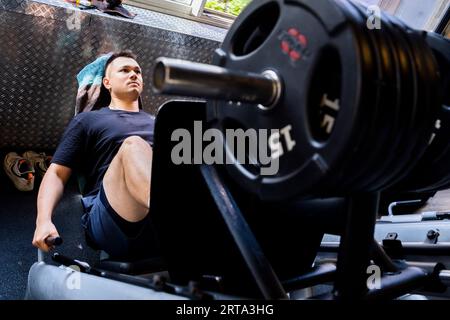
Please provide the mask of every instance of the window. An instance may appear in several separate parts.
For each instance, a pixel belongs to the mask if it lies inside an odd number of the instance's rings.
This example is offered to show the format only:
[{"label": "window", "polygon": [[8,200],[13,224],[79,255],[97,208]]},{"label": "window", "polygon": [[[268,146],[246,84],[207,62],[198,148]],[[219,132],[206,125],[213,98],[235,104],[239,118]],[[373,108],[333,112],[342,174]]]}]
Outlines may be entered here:
[{"label": "window", "polygon": [[[231,25],[236,17],[252,0],[126,0],[126,4],[142,7],[149,9],[187,18],[227,28]],[[367,5],[377,5],[383,10],[400,18],[412,27],[416,29],[423,29],[429,31],[434,30],[443,17],[450,4],[450,0],[353,0],[361,2]]]},{"label": "window", "polygon": [[204,9],[213,12],[218,12],[227,14],[235,17],[239,15],[242,10],[252,1],[250,0],[207,0]]}]

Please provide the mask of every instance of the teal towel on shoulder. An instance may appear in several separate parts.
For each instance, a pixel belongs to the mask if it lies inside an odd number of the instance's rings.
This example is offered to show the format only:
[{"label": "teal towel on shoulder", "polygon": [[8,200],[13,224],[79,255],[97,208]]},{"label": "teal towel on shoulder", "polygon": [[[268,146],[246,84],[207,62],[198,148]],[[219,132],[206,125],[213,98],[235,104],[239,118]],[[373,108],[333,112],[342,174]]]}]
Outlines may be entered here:
[{"label": "teal towel on shoulder", "polygon": [[77,75],[78,89],[76,100],[75,113],[76,114],[101,108],[109,104],[110,98],[109,94],[103,86],[102,82],[105,72],[105,67],[108,60],[111,57],[112,53],[108,53],[101,56],[84,67]]},{"label": "teal towel on shoulder", "polygon": [[86,66],[78,73],[77,78],[79,88],[88,85],[101,85],[103,77],[105,72],[105,68],[107,60],[111,57],[112,53],[107,54],[103,55],[98,58],[94,61]]}]

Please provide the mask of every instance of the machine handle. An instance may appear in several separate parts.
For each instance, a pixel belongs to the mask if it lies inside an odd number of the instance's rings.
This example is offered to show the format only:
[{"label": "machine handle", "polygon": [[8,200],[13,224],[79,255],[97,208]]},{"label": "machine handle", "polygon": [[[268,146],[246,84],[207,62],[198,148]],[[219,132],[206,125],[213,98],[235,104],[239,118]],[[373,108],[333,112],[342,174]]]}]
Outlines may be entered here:
[{"label": "machine handle", "polygon": [[[52,236],[48,236],[44,241],[49,246],[58,246],[62,244],[63,243],[63,239],[61,237],[57,236],[56,237]],[[44,260],[44,254],[42,250],[40,249],[38,249],[38,262],[43,262]]]}]

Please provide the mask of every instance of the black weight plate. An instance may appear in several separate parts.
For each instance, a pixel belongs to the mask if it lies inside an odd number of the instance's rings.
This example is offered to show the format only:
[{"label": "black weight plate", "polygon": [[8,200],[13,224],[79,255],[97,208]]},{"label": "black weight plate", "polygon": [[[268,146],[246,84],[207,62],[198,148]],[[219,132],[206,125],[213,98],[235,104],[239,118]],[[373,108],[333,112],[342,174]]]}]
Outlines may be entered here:
[{"label": "black weight plate", "polygon": [[379,90],[378,99],[376,102],[380,110],[374,131],[365,143],[366,148],[363,152],[363,158],[366,165],[366,170],[357,177],[353,182],[357,187],[352,190],[377,191],[375,182],[379,180],[381,171],[393,166],[392,159],[388,161],[388,155],[394,154],[398,147],[396,138],[402,134],[399,130],[401,118],[399,101],[400,95],[398,84],[398,79],[397,58],[394,54],[386,34],[380,30],[369,30],[366,25],[369,17],[361,7],[349,1],[355,8],[360,18],[361,29],[366,30],[367,37],[372,43],[372,47],[377,57],[379,75],[378,84]]},{"label": "black weight plate", "polygon": [[[440,35],[433,33],[428,33],[426,39],[427,43],[431,48],[439,66],[440,78],[441,79],[442,103],[438,119],[439,125],[434,132],[435,136],[433,142],[427,150],[424,161],[425,166],[422,170],[422,175],[427,177],[429,181],[439,181],[430,187],[434,190],[440,190],[446,188],[450,182],[450,170],[447,168],[450,161],[450,142],[448,138],[450,134],[450,40]],[[431,165],[426,165],[426,160],[430,160]],[[438,156],[438,150],[442,150],[440,154]]]},{"label": "black weight plate", "polygon": [[[414,130],[414,120],[415,110],[411,93],[415,89],[413,84],[414,78],[409,61],[406,57],[404,40],[398,35],[396,31],[390,23],[388,19],[383,18],[380,22],[381,24],[381,29],[372,31],[377,37],[380,42],[379,47],[383,56],[383,62],[391,65],[385,65],[384,70],[390,80],[387,88],[385,88],[388,95],[384,99],[384,105],[394,109],[396,119],[394,129],[390,134],[390,138],[385,143],[387,148],[378,152],[378,160],[381,164],[381,173],[378,173],[378,177],[372,178],[368,177],[362,187],[370,191],[381,190],[386,183],[389,176],[394,172],[402,170],[405,159],[403,150],[408,146],[413,146],[414,144],[410,138],[411,130]],[[358,6],[364,14],[364,6]]]},{"label": "black weight plate", "polygon": [[[418,50],[414,51],[422,55],[424,73],[426,76],[426,82],[429,88],[428,92],[429,104],[427,115],[425,135],[423,135],[423,140],[425,143],[425,149],[431,144],[435,125],[442,103],[442,96],[440,81],[439,66],[431,49],[426,42],[427,33],[424,31],[416,31],[411,29],[400,20],[397,20],[401,23],[403,23],[404,28],[409,28],[409,34],[416,40],[413,42],[417,47]],[[399,18],[393,17],[397,19]]]},{"label": "black weight plate", "polygon": [[361,53],[363,57],[363,61],[368,65],[362,78],[365,80],[362,87],[362,93],[363,98],[360,107],[362,111],[362,117],[359,121],[365,124],[360,133],[358,139],[354,138],[354,147],[351,153],[347,155],[347,159],[344,164],[343,168],[336,172],[337,176],[333,182],[328,182],[327,185],[331,193],[335,192],[339,190],[343,193],[347,193],[350,191],[349,182],[354,180],[360,173],[367,170],[367,165],[366,161],[360,161],[368,155],[367,145],[375,142],[368,139],[373,136],[379,124],[380,110],[380,105],[377,103],[380,95],[379,80],[380,75],[378,68],[380,58],[377,52],[373,49],[373,45],[370,40],[364,28],[360,17],[354,8],[350,5],[348,1],[338,1],[348,16],[355,24],[355,28],[354,32],[359,35]]},{"label": "black weight plate", "polygon": [[401,126],[398,137],[399,141],[397,152],[386,156],[389,162],[392,159],[398,163],[392,167],[388,167],[381,173],[385,188],[388,184],[388,182],[402,172],[406,162],[409,161],[409,153],[417,143],[417,136],[416,131],[421,119],[417,102],[418,77],[410,46],[402,29],[392,23],[385,13],[382,13],[382,21],[384,30],[392,39],[392,44],[395,50],[395,53],[398,58],[400,79],[399,85],[400,91],[400,111],[402,118]]},{"label": "black weight plate", "polygon": [[[296,143],[291,150],[286,149],[286,140],[282,143],[285,153],[279,158],[279,171],[274,175],[264,176],[238,163],[225,166],[229,174],[245,188],[267,200],[278,200],[309,192],[314,187],[318,187],[334,169],[339,166],[343,156],[352,151],[354,141],[364,124],[360,121],[361,88],[364,65],[361,58],[357,40],[352,25],[333,0],[311,1],[254,1],[237,19],[228,33],[220,49],[216,53],[213,63],[230,69],[261,73],[267,70],[274,70],[282,79],[284,88],[279,103],[271,110],[261,110],[258,106],[245,104],[229,104],[218,101],[209,101],[208,119],[218,124],[223,130],[228,127],[286,130],[290,126],[290,139]],[[340,100],[337,115],[329,133],[320,129],[322,122],[315,122],[320,104],[326,93],[330,100]],[[318,82],[322,86],[312,86]],[[268,26],[264,25],[267,21],[271,21]]]},{"label": "black weight plate", "polygon": [[[352,152],[346,155],[346,157],[341,168],[334,170],[334,174],[318,192],[323,195],[330,194],[348,194],[352,187],[348,182],[353,180],[359,173],[367,171],[366,157],[370,154],[370,145],[379,142],[375,139],[369,142],[369,138],[373,138],[381,122],[380,115],[380,106],[378,103],[380,93],[379,86],[380,83],[378,66],[380,58],[378,53],[372,48],[373,46],[362,24],[361,18],[355,10],[355,8],[351,7],[348,1],[337,2],[355,25],[354,33],[358,35],[359,44],[363,61],[367,67],[364,69],[362,89],[361,93],[362,97],[360,108],[361,110],[361,118],[357,121],[361,121],[364,125],[357,137],[354,138]],[[361,161],[362,157],[366,160]]]},{"label": "black weight plate", "polygon": [[[370,31],[378,42],[378,48],[381,52],[384,76],[383,83],[383,95],[380,102],[386,110],[386,122],[390,116],[389,111],[391,114],[393,125],[388,133],[387,131],[383,143],[384,147],[376,152],[376,156],[374,164],[370,164],[370,168],[378,163],[379,170],[371,176],[368,175],[362,185],[362,188],[369,191],[377,191],[381,190],[386,178],[386,173],[403,167],[402,160],[403,154],[399,152],[401,145],[405,143],[404,138],[407,133],[407,129],[411,124],[412,116],[412,112],[410,108],[404,108],[402,102],[402,97],[401,82],[402,72],[400,64],[400,57],[397,52],[395,45],[396,40],[394,39],[389,26],[384,19],[380,20],[381,30],[377,29]],[[358,6],[365,19],[369,19],[366,7]],[[389,130],[389,127],[382,125],[379,130]]]},{"label": "black weight plate", "polygon": [[397,19],[388,15],[383,15],[383,19],[387,19],[392,25],[394,30],[398,30],[398,39],[402,39],[406,40],[404,49],[411,61],[411,65],[415,78],[415,83],[414,90],[406,93],[405,98],[409,95],[415,95],[415,119],[413,128],[409,133],[408,138],[411,144],[404,144],[402,150],[405,155],[404,167],[398,170],[388,173],[386,177],[387,181],[386,188],[406,176],[417,163],[426,147],[423,143],[427,136],[426,132],[430,127],[430,123],[432,116],[430,112],[429,98],[430,88],[427,82],[427,73],[424,64],[423,57],[414,41],[414,36],[413,32]]},{"label": "black weight plate", "polygon": [[400,20],[394,17],[388,17],[393,23],[403,30],[412,47],[413,58],[418,76],[418,101],[419,111],[418,116],[421,121],[416,128],[418,142],[409,155],[409,158],[403,171],[395,178],[395,182],[400,181],[409,175],[424,154],[431,140],[440,105],[440,96],[438,66],[430,49],[425,42],[425,33],[412,30]]},{"label": "black weight plate", "polygon": [[420,191],[425,190],[438,190],[446,187],[450,180],[450,171],[447,166],[450,162],[450,140],[449,142],[450,129],[450,40],[436,34],[428,33],[426,40],[433,52],[439,67],[441,92],[444,96],[442,98],[442,104],[440,109],[432,143],[428,147],[424,155],[418,164],[411,173],[402,183],[412,190]]}]

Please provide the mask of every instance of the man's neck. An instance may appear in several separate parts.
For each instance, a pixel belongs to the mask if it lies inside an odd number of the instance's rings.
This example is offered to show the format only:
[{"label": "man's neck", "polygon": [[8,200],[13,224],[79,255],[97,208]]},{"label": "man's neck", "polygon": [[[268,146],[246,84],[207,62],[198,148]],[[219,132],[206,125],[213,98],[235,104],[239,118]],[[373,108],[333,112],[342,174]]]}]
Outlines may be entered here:
[{"label": "man's neck", "polygon": [[109,108],[113,110],[120,110],[134,112],[138,112],[139,110],[139,100],[129,101],[118,99],[114,97],[111,98],[111,104],[110,102]]}]

